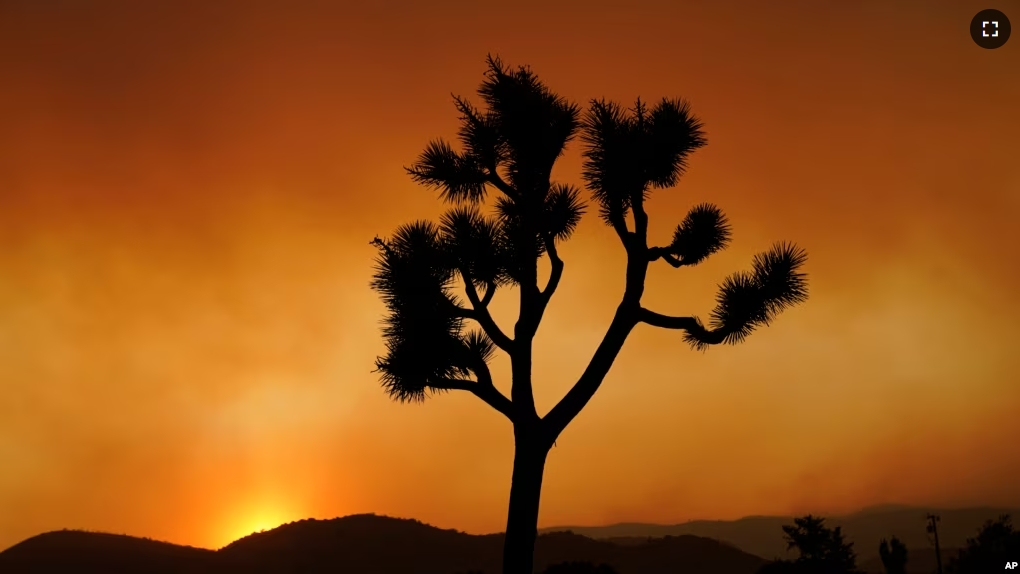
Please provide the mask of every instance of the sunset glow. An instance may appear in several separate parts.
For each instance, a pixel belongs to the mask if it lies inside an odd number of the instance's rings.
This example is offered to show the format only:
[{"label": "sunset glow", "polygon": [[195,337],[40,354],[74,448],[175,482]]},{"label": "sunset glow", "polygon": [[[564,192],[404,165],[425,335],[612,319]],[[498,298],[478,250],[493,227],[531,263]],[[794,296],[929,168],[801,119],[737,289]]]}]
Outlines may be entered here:
[{"label": "sunset glow", "polygon": [[225,533],[223,545],[247,536],[275,528],[283,524],[293,521],[292,519],[285,519],[281,518],[279,513],[267,512],[256,512],[242,522],[243,526],[233,531]]}]

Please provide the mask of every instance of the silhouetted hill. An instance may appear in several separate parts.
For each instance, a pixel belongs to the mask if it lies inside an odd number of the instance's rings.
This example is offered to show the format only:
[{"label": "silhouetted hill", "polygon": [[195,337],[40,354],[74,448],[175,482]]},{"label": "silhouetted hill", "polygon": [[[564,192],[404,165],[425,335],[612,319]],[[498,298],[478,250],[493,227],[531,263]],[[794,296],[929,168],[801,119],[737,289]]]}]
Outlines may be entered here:
[{"label": "silhouetted hill", "polygon": [[[833,526],[842,526],[848,540],[853,541],[862,564],[878,556],[877,549],[881,539],[896,536],[901,539],[911,552],[921,552],[930,547],[925,528],[925,515],[929,512],[940,515],[939,535],[942,548],[959,548],[964,546],[967,538],[975,535],[979,527],[987,520],[1006,514],[1020,518],[1020,509],[989,508],[945,509],[933,510],[903,506],[888,505],[869,508],[846,516],[827,517],[826,524]],[[730,544],[744,551],[765,558],[788,557],[781,526],[792,523],[794,517],[772,517],[754,516],[732,521],[714,521],[700,520],[672,525],[624,523],[600,527],[565,526],[540,529],[543,533],[568,530],[594,539],[613,540],[620,544],[632,543],[637,539],[666,536],[692,535],[716,539]],[[956,554],[943,551],[944,559]]]},{"label": "silhouetted hill", "polygon": [[439,529],[414,520],[398,519],[373,515],[355,515],[331,520],[303,520],[240,539],[220,550],[217,557],[224,572],[266,573],[301,572],[401,573],[442,574],[481,569],[492,573],[500,563],[502,535],[473,536],[456,531]]},{"label": "silhouetted hill", "polygon": [[[372,515],[357,515],[327,520],[304,520],[242,538],[215,552],[123,536],[83,532],[53,532],[32,538],[0,553],[0,572],[7,574],[95,573],[112,574],[146,573],[157,574],[285,574],[289,573],[402,574],[451,574],[472,570],[497,574],[501,565],[502,534],[474,535],[436,528],[416,521]],[[570,561],[589,561],[613,565],[620,574],[662,574],[680,572],[691,574],[754,574],[764,560],[715,540],[690,535],[652,540],[623,546],[570,533],[560,532],[539,536],[536,546],[536,571],[541,571],[551,564]]]},{"label": "silhouetted hill", "polygon": [[[473,535],[433,527],[417,521],[373,515],[357,515],[327,520],[303,520],[242,538],[217,551],[195,548],[121,535],[75,531],[58,531],[35,536],[0,553],[0,571],[4,574],[252,574],[322,573],[369,574],[451,574],[473,570],[496,574],[500,566],[503,534]],[[576,527],[575,533],[553,528],[539,537],[536,546],[536,572],[560,562],[587,561],[612,565],[622,574],[663,574],[682,571],[687,574],[753,574],[766,558],[786,555],[781,526],[793,521],[788,517],[751,517],[733,521],[695,521],[678,525],[621,524],[604,527]],[[858,551],[861,565],[867,572],[882,572],[877,555],[878,540],[896,535],[910,548],[909,573],[930,572],[934,567],[934,553],[928,545],[923,509],[895,507],[872,509],[827,521],[832,525],[842,525]],[[1020,511],[986,508],[941,511],[940,538],[944,548],[958,548],[986,521],[1006,512],[1020,517]],[[945,563],[956,550],[942,550]]]},{"label": "silhouetted hill", "polygon": [[63,573],[86,574],[172,574],[195,571],[195,567],[202,567],[215,555],[214,551],[123,535],[65,530],[46,533],[28,539],[0,553],[0,572],[7,574]]}]

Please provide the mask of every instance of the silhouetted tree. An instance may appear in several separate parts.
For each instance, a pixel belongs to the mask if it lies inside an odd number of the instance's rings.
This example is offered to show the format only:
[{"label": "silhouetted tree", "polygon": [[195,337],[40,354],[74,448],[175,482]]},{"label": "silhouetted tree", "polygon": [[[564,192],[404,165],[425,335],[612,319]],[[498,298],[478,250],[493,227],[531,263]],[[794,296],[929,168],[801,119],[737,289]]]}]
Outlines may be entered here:
[{"label": "silhouetted tree", "polygon": [[961,549],[956,557],[950,560],[947,571],[952,574],[972,574],[997,571],[1004,571],[1004,565],[1008,562],[1020,560],[1020,532],[1014,528],[1009,515],[1004,515],[993,521],[989,520],[980,528],[976,537],[968,539],[965,548]]},{"label": "silhouetted tree", "polygon": [[759,574],[858,574],[853,543],[845,541],[840,527],[830,528],[825,527],[823,518],[808,515],[801,518],[796,518],[793,525],[782,526],[789,549],[797,549],[799,556],[794,560],[777,560],[767,564],[759,570]]},{"label": "silhouetted tree", "polygon": [[596,565],[590,562],[568,562],[551,565],[545,570],[543,574],[617,574],[616,570],[610,566],[605,564]]},{"label": "silhouetted tree", "polygon": [[906,574],[906,565],[908,558],[908,551],[905,545],[895,536],[888,540],[882,539],[879,548],[879,554],[886,574]]},{"label": "silhouetted tree", "polygon": [[[683,340],[697,350],[713,344],[742,342],[756,328],[770,324],[781,311],[806,299],[805,251],[783,242],[754,258],[751,272],[738,272],[723,281],[708,326],[694,316],[670,316],[651,311],[640,304],[649,264],[660,259],[677,268],[696,265],[728,244],[731,230],[721,210],[707,203],[693,208],[675,229],[672,240],[662,246],[649,246],[649,217],[644,204],[653,189],[674,187],[685,170],[690,154],[707,143],[701,125],[684,101],[664,99],[650,108],[639,100],[631,110],[607,101],[593,101],[583,117],[579,107],[552,92],[526,67],[511,69],[492,57],[479,93],[485,109],[479,109],[460,96],[453,99],[460,116],[460,152],[441,139],[432,142],[407,171],[414,180],[437,192],[452,207],[438,222],[418,221],[400,226],[390,238],[373,240],[380,251],[372,285],[389,309],[383,328],[387,352],[375,362],[385,390],[397,401],[418,402],[435,393],[456,390],[472,393],[513,422],[515,453],[503,558],[503,574],[531,574],[544,464],[552,444],[597,391],[632,329],[641,323],[683,332]],[[611,324],[584,372],[563,398],[544,417],[537,414],[532,388],[533,340],[565,268],[556,245],[572,235],[585,210],[578,188],[551,180],[552,167],[578,134],[585,143],[583,177],[604,222],[616,232],[627,254],[625,291]],[[519,298],[518,317],[510,336],[495,322],[488,309],[498,289],[516,288]],[[509,355],[512,379],[509,398],[495,388],[487,363],[498,349]],[[550,272],[544,286],[539,286],[539,259],[548,259]]]}]

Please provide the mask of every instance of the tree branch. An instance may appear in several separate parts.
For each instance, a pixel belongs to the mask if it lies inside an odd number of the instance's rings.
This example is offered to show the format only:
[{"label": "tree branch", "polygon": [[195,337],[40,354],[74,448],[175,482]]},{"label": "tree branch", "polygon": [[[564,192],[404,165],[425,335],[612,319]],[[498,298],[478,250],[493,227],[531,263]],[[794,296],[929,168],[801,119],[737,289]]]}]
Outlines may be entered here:
[{"label": "tree branch", "polygon": [[495,283],[490,281],[486,283],[486,291],[483,297],[480,302],[482,306],[487,308],[489,304],[492,300],[495,294],[497,287]]},{"label": "tree branch", "polygon": [[631,207],[635,224],[635,234],[643,238],[646,238],[648,225],[648,216],[643,207],[643,199],[641,193],[637,193],[632,202],[632,206]]},{"label": "tree branch", "polygon": [[516,190],[507,183],[506,183],[493,166],[488,168],[486,174],[486,180],[504,194],[513,199],[517,199],[518,195]]},{"label": "tree branch", "polygon": [[555,441],[566,427],[583,409],[598,389],[610,369],[627,338],[637,321],[629,307],[625,303],[620,305],[603,339],[582,375],[567,393],[543,418],[544,431],[550,444]]},{"label": "tree branch", "polygon": [[502,413],[513,422],[515,419],[513,406],[510,400],[504,395],[494,386],[490,370],[485,360],[480,358],[478,362],[478,367],[474,370],[479,382],[479,386],[474,389],[476,395]]},{"label": "tree branch", "polygon": [[430,384],[429,387],[436,390],[464,390],[470,392],[472,387],[478,384],[476,381],[468,379],[450,378],[443,378],[441,382]]},{"label": "tree branch", "polygon": [[608,219],[619,237],[624,244],[624,247],[628,245],[628,239],[630,232],[626,224],[624,216],[610,215]]},{"label": "tree branch", "polygon": [[472,309],[468,309],[455,304],[451,305],[453,316],[460,318],[472,319],[476,319],[477,313]]},{"label": "tree branch", "polygon": [[550,443],[555,441],[565,428],[584,408],[598,389],[611,368],[630,333],[639,320],[640,301],[643,293],[648,264],[646,239],[647,221],[643,211],[636,211],[636,226],[639,231],[629,232],[621,236],[627,253],[626,287],[623,298],[607,331],[582,375],[573,386],[543,419],[544,431]]},{"label": "tree branch", "polygon": [[[532,378],[533,340],[540,323],[542,308],[542,294],[538,286],[538,262],[529,258],[526,264],[522,265],[518,282],[520,300],[518,318],[514,327],[514,351],[511,355],[511,370],[512,382],[510,398],[514,406],[516,418],[515,425],[528,424],[539,420],[535,406]],[[525,241],[519,248],[528,253],[536,253],[533,249],[537,248],[537,236],[532,233],[524,233]],[[529,222],[524,222],[526,230]]]},{"label": "tree branch", "polygon": [[479,381],[473,381],[469,379],[463,379],[451,378],[443,379],[442,383],[430,385],[430,388],[438,390],[464,390],[470,392],[494,409],[506,416],[509,420],[513,421],[513,410],[511,402],[493,385],[487,374],[483,377],[480,373],[476,373],[479,377]]},{"label": "tree branch", "polygon": [[670,253],[666,247],[652,247],[648,249],[648,261],[653,262],[661,258],[670,265],[675,268],[678,268],[689,264],[682,261]]},{"label": "tree branch", "polygon": [[543,237],[546,249],[550,259],[551,267],[551,272],[545,288],[541,291],[539,311],[539,321],[546,308],[552,296],[555,292],[562,277],[564,267],[564,263],[558,255],[554,238],[547,233]]},{"label": "tree branch", "polygon": [[722,331],[706,329],[696,317],[678,317],[663,315],[641,307],[638,311],[638,320],[655,327],[685,331],[701,343],[706,345],[719,344],[724,341],[726,334]]},{"label": "tree branch", "polygon": [[470,318],[475,319],[495,345],[510,355],[512,351],[513,341],[499,327],[495,322],[490,313],[487,306],[495,291],[494,285],[487,288],[484,301],[480,299],[471,277],[463,267],[460,271],[465,285],[465,292],[474,309]]}]

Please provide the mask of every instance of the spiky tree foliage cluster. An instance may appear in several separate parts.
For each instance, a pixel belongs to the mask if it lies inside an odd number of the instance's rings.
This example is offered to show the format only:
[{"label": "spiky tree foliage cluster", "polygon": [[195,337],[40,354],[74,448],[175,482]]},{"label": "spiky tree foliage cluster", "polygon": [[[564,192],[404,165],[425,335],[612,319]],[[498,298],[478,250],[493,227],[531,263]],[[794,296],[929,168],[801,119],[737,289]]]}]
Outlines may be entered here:
[{"label": "spiky tree foliage cluster", "polygon": [[[503,412],[508,404],[494,393],[487,363],[496,345],[508,351],[512,342],[493,321],[487,307],[499,287],[515,286],[527,291],[532,313],[549,299],[537,291],[537,260],[545,254],[555,258],[555,243],[571,236],[584,211],[578,188],[550,181],[552,166],[578,129],[580,108],[549,91],[528,68],[508,69],[492,58],[479,94],[486,107],[481,111],[463,98],[454,98],[461,120],[459,152],[443,139],[431,142],[408,172],[415,181],[439,192],[441,199],[455,206],[443,215],[439,224],[421,221],[400,226],[391,238],[373,240],[381,250],[372,287],[380,293],[389,310],[384,329],[388,353],[376,362],[385,387],[394,398],[404,401],[422,400],[430,390],[470,389]],[[482,212],[491,188],[499,191],[490,214]],[[464,287],[466,302],[450,291],[458,278]],[[551,296],[559,276],[558,270],[544,292]],[[465,320],[474,320],[481,330],[465,330]]]},{"label": "spiky tree foliage cluster", "polygon": [[[603,220],[617,231],[625,245],[634,244],[634,251],[647,251],[651,260],[661,258],[674,267],[693,266],[730,244],[731,229],[726,217],[717,206],[709,204],[695,205],[676,228],[671,242],[667,246],[647,248],[648,217],[643,208],[652,189],[675,186],[686,169],[689,155],[707,143],[700,122],[692,114],[687,102],[665,99],[650,109],[639,99],[631,110],[624,110],[618,104],[594,101],[585,122],[583,139],[588,146],[585,155],[584,175]],[[716,308],[711,313],[710,332],[696,319],[686,331],[684,339],[696,349],[722,342],[740,343],[757,327],[766,326],[784,309],[806,299],[806,278],[799,270],[806,259],[806,253],[791,244],[779,243],[769,251],[755,257],[752,272],[739,272],[727,278],[720,287]],[[634,217],[633,231],[626,225],[629,213]]]},{"label": "spiky tree foliage cluster", "polygon": [[[399,227],[391,237],[372,241],[380,249],[372,287],[380,293],[388,309],[384,329],[387,351],[376,363],[387,393],[399,401],[421,401],[432,393],[453,390],[470,391],[513,421],[517,445],[505,553],[524,552],[529,539],[533,546],[544,458],[552,444],[598,389],[632,329],[640,323],[681,331],[684,340],[694,348],[742,341],[758,327],[769,325],[781,311],[806,299],[805,252],[791,244],[780,243],[754,258],[751,268],[724,279],[706,326],[697,316],[672,316],[650,311],[641,302],[648,266],[659,259],[676,268],[696,265],[729,244],[732,232],[723,211],[711,204],[696,205],[677,225],[668,244],[649,245],[649,218],[644,205],[652,192],[675,186],[686,170],[690,155],[707,143],[702,125],[683,100],[663,99],[651,106],[639,100],[630,108],[597,99],[585,110],[550,91],[528,67],[508,68],[492,57],[479,92],[481,108],[458,96],[453,99],[460,116],[459,150],[445,140],[434,140],[407,170],[413,180],[435,191],[450,207],[438,223],[419,221]],[[627,254],[626,289],[612,322],[584,372],[568,392],[544,417],[536,412],[531,384],[532,340],[565,269],[556,245],[572,236],[586,208],[578,188],[552,180],[553,165],[576,136],[583,140],[583,179],[603,221],[616,232]],[[511,287],[519,293],[519,315],[510,336],[493,320],[488,308],[498,290]],[[509,354],[513,370],[509,398],[494,387],[488,363],[497,348]],[[531,558],[505,564],[505,572],[531,572]],[[538,261],[546,257],[551,271],[545,285],[539,285]]]},{"label": "spiky tree foliage cluster", "polygon": [[[579,107],[552,93],[529,68],[508,69],[493,57],[479,93],[486,109],[480,110],[463,97],[453,98],[461,120],[458,136],[462,152],[442,139],[431,142],[408,172],[415,181],[439,192],[441,199],[456,206],[443,216],[439,225],[421,220],[399,227],[389,240],[374,240],[381,252],[373,284],[390,310],[384,331],[389,353],[376,363],[388,393],[402,401],[421,401],[430,390],[447,390],[489,378],[485,366],[495,347],[509,347],[509,339],[492,343],[495,330],[486,310],[497,289],[535,280],[535,260],[547,254],[553,261],[554,277],[546,289],[550,297],[562,268],[554,245],[572,235],[585,210],[578,188],[550,181],[553,164],[580,129],[585,146],[583,175],[602,219],[616,230],[626,246],[643,247],[648,262],[661,258],[674,267],[693,266],[730,244],[731,226],[720,209],[712,204],[695,205],[677,226],[669,243],[661,247],[640,246],[647,239],[648,219],[643,207],[652,189],[674,187],[686,169],[690,154],[707,143],[702,126],[685,101],[664,99],[651,108],[639,99],[631,110],[612,102],[594,101],[582,119]],[[661,326],[683,328],[685,341],[697,348],[722,342],[740,343],[758,326],[766,326],[783,310],[806,299],[805,252],[791,244],[781,243],[754,258],[750,272],[740,271],[723,280],[707,329],[695,316],[670,322],[655,316]],[[451,292],[458,275],[464,285],[468,306]],[[484,214],[481,209],[493,188],[499,192],[492,203],[494,214]],[[465,330],[466,319],[474,319],[483,330]]]},{"label": "spiky tree foliage cluster", "polygon": [[486,363],[494,352],[491,340],[479,330],[465,330],[464,322],[468,315],[457,297],[451,292],[455,277],[455,268],[451,263],[454,256],[444,229],[424,220],[400,227],[389,242],[376,241],[386,255],[381,258],[373,284],[381,294],[390,312],[383,329],[389,354],[376,360],[386,390],[395,398],[402,401],[422,401],[428,389],[449,387],[473,373],[484,373]]}]

